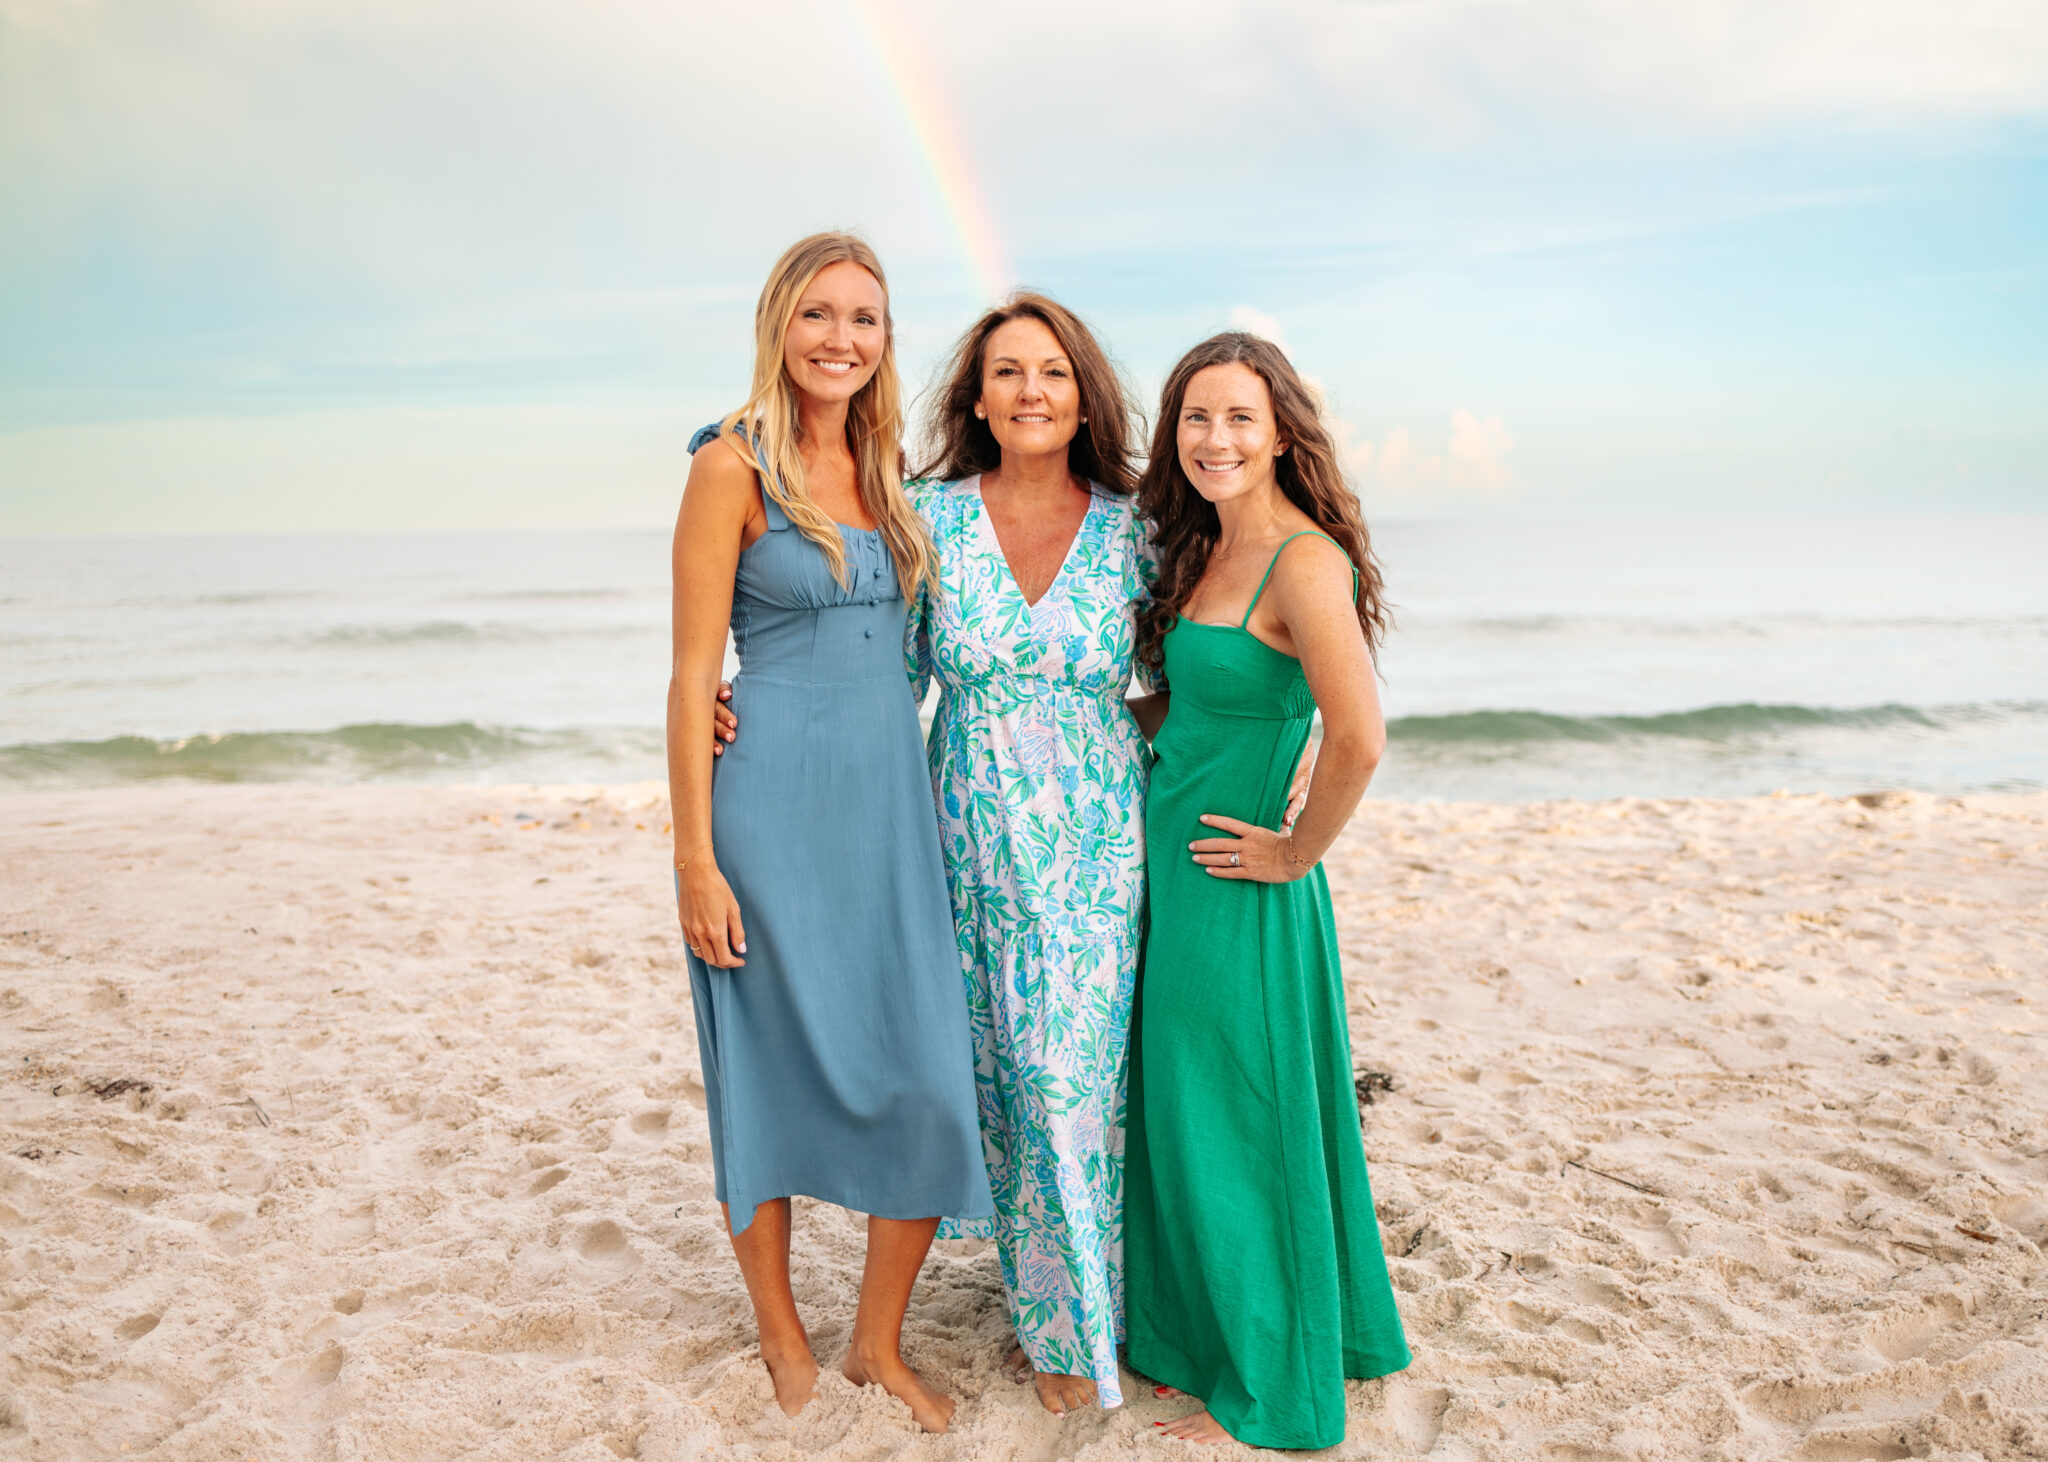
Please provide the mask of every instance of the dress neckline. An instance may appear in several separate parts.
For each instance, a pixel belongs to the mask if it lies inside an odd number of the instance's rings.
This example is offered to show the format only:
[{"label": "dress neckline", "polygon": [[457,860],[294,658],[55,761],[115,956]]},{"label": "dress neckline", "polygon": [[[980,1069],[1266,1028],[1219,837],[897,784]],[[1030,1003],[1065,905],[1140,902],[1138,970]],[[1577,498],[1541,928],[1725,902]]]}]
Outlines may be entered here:
[{"label": "dress neckline", "polygon": [[1057,571],[1036,600],[1026,598],[991,518],[981,491],[982,474],[978,473],[961,484],[971,491],[980,523],[1011,587],[1029,611],[1046,601],[1066,577],[1081,542],[1097,510],[1103,496],[1092,481],[1087,482],[1089,503],[1068,544]]},{"label": "dress neckline", "polygon": [[[836,520],[832,520],[841,531],[843,537],[870,540],[881,537],[882,531],[880,527],[870,528],[860,528],[842,523]],[[755,548],[776,535],[779,530],[768,528],[740,550],[742,555],[749,553]],[[792,523],[788,531],[795,531]]]},{"label": "dress neckline", "polygon": [[1208,630],[1232,631],[1243,635],[1262,648],[1275,655],[1298,665],[1299,658],[1265,642],[1243,625],[1215,624],[1191,620],[1183,615],[1176,615],[1176,628],[1183,626]]}]

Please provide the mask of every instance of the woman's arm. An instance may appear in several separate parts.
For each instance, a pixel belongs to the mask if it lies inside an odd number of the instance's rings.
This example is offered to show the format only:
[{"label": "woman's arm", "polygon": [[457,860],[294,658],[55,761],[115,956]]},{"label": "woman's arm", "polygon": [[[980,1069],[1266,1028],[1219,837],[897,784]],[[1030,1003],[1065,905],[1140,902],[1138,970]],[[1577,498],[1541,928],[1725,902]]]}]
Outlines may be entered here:
[{"label": "woman's arm", "polygon": [[1126,704],[1136,721],[1142,734],[1148,743],[1154,739],[1164,722],[1170,707],[1170,692],[1153,692],[1146,694],[1126,697]]},{"label": "woman's arm", "polygon": [[[1153,524],[1134,513],[1130,520],[1130,589],[1134,614],[1141,614],[1153,594],[1160,572],[1159,552],[1153,538]],[[1170,691],[1164,684],[1163,669],[1156,670],[1139,660],[1133,667],[1143,694],[1126,697],[1126,702],[1148,744],[1155,739],[1170,710]]]},{"label": "woman's arm", "polygon": [[1366,791],[1384,752],[1386,735],[1373,662],[1355,609],[1353,572],[1348,558],[1334,545],[1321,538],[1307,538],[1287,555],[1293,571],[1278,576],[1280,592],[1275,606],[1290,635],[1324,725],[1311,779],[1307,803],[1292,833],[1292,853],[1297,863],[1318,861],[1341,833]]},{"label": "woman's arm", "polygon": [[715,708],[730,621],[733,586],[749,517],[755,509],[754,471],[721,443],[712,443],[695,455],[680,508],[672,548],[672,671],[667,704],[667,751],[674,837],[674,861],[679,867],[679,919],[691,948],[711,966],[740,966],[745,942],[739,907],[717,866],[711,843],[711,789]]},{"label": "woman's arm", "polygon": [[935,674],[933,650],[930,628],[930,589],[920,585],[913,599],[906,620],[904,653],[906,674],[911,684],[914,703],[922,708]]},{"label": "woman's arm", "polygon": [[[1289,835],[1213,814],[1201,821],[1237,836],[1196,840],[1194,850],[1213,876],[1282,883],[1303,876],[1335,842],[1368,787],[1385,747],[1385,729],[1372,662],[1353,604],[1351,567],[1343,552],[1322,538],[1303,538],[1284,550],[1266,597],[1290,637],[1323,721],[1324,731],[1310,783],[1307,803]],[[1238,854],[1239,864],[1230,866],[1231,853]]]}]

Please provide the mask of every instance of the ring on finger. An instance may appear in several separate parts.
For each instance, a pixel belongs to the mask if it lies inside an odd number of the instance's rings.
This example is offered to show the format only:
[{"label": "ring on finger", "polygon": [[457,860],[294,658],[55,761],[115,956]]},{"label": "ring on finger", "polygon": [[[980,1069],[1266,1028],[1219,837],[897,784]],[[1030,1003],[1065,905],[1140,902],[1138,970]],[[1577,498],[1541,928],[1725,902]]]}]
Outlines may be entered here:
[{"label": "ring on finger", "polygon": [[1230,855],[1230,866],[1237,867],[1241,865],[1241,858],[1238,852],[1233,851]]}]

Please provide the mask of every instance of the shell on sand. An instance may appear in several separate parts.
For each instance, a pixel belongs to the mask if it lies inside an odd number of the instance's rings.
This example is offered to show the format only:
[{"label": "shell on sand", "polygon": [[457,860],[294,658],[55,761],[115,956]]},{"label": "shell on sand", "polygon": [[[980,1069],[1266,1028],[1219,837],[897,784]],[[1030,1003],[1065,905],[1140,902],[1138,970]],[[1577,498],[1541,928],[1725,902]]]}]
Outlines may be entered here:
[{"label": "shell on sand", "polygon": [[[512,1459],[1111,1456],[1149,1446],[1150,1425],[1188,1408],[1133,1383],[1124,1412],[1053,1419],[1001,1371],[1009,1344],[993,1254],[972,1241],[941,1245],[912,1299],[907,1351],[963,1401],[950,1437],[921,1439],[903,1408],[828,1371],[817,1400],[792,1422],[773,1407],[713,1198],[700,1077],[670,893],[661,788],[267,787],[34,793],[0,803],[0,1459]],[[1351,986],[1355,1062],[1395,1078],[1364,1112],[1380,1221],[1417,1363],[1403,1376],[1352,1386],[1346,1455],[1392,1458],[2012,1458],[2048,1456],[2048,1060],[2048,797],[1891,798],[1365,806],[1329,861]],[[794,1279],[822,1360],[847,1339],[863,1249],[858,1217],[800,1202]]]}]

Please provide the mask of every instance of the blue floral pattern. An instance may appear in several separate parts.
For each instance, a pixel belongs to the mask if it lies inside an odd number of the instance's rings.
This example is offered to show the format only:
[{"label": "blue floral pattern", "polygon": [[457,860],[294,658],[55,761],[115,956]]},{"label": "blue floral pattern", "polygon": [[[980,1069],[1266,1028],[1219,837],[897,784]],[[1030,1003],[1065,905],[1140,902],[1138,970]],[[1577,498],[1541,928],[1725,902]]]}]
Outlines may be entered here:
[{"label": "blue floral pattern", "polygon": [[1134,608],[1155,573],[1145,532],[1130,500],[1097,490],[1063,567],[1038,604],[1026,604],[983,507],[977,478],[955,483],[912,482],[910,494],[931,526],[940,562],[940,592],[921,595],[909,618],[906,652],[920,702],[934,678],[941,689],[928,747],[973,1036],[979,1114],[997,1218],[947,1227],[945,1232],[995,1238],[1014,1325],[1035,1369],[1093,1378],[1103,1406],[1121,1404],[1116,1351],[1123,1338],[1122,1218],[1126,1048],[1144,908],[1143,810],[1149,757],[1124,698],[1133,676]]}]

